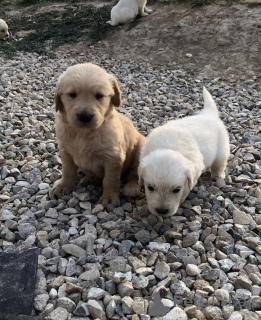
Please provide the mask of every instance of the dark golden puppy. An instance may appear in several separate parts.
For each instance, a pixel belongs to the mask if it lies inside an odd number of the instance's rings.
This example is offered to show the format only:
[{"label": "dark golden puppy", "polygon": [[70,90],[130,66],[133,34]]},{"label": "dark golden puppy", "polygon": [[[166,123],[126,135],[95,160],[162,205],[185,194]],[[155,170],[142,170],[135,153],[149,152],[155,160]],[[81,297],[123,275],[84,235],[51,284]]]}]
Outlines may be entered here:
[{"label": "dark golden puppy", "polygon": [[70,192],[75,185],[78,168],[86,174],[89,183],[99,180],[103,181],[103,194],[100,201],[103,205],[110,209],[120,204],[119,193],[122,173],[127,175],[127,182],[123,191],[126,196],[134,196],[139,192],[137,169],[139,162],[140,150],[146,138],[140,134],[129,119],[114,109],[121,105],[121,94],[116,79],[101,68],[90,63],[71,66],[59,77],[55,96],[56,112],[56,132],[62,163],[62,178],[55,182],[53,192],[57,195]]}]

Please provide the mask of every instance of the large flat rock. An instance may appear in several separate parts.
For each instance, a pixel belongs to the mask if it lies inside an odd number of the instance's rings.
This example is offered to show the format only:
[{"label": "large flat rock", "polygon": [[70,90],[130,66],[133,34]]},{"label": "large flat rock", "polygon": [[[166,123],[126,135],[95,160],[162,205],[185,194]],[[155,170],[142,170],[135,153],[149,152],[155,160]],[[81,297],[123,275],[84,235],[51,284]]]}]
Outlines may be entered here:
[{"label": "large flat rock", "polygon": [[[31,315],[32,311],[33,302],[36,279],[37,264],[38,256],[38,248],[10,253],[0,252],[0,311],[1,309],[0,319],[6,319],[10,320],[13,318],[9,315],[9,318],[5,318],[3,314],[14,314],[16,315],[16,319],[20,319],[17,315],[25,315]],[[29,320],[28,316],[25,318]]]}]

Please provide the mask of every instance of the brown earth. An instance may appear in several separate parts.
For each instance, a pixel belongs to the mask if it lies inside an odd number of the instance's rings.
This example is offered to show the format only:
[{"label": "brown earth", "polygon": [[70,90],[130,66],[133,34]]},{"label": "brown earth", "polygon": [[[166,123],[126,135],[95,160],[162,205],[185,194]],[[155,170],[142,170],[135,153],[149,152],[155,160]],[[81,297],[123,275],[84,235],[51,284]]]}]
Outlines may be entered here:
[{"label": "brown earth", "polygon": [[[108,37],[95,45],[95,52],[109,54],[118,59],[139,61],[147,60],[153,64],[161,64],[165,65],[170,62],[175,62],[181,67],[195,75],[203,74],[214,78],[218,77],[226,79],[243,80],[252,79],[254,75],[259,83],[261,79],[261,3],[217,3],[204,6],[194,7],[187,3],[161,2],[156,1],[152,3],[148,2],[148,7],[154,9],[153,13],[146,17],[138,18],[133,24],[120,26],[115,32],[111,32]],[[84,52],[89,48],[89,39],[83,39],[76,45],[77,49]]]}]

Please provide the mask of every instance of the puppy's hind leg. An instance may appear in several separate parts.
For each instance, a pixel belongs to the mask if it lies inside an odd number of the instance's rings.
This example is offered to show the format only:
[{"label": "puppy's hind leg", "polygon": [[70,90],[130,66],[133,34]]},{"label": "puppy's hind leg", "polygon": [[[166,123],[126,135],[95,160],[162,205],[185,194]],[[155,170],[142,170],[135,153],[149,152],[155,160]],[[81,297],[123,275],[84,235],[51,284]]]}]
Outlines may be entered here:
[{"label": "puppy's hind leg", "polygon": [[153,12],[153,10],[148,8],[145,6],[144,11],[144,12],[149,14]]},{"label": "puppy's hind leg", "polygon": [[140,188],[138,180],[138,170],[140,154],[141,149],[145,141],[145,137],[141,135],[137,146],[135,152],[134,158],[129,173],[128,171],[127,180],[128,181],[123,190],[123,193],[125,196],[134,197],[138,196],[140,193]]},{"label": "puppy's hind leg", "polygon": [[211,174],[211,178],[215,178],[219,177],[223,179],[225,178],[225,171],[227,164],[227,160],[229,156],[229,143],[227,140],[227,142],[221,149],[220,147],[217,153],[216,158],[210,168]]},{"label": "puppy's hind leg", "polygon": [[138,5],[138,9],[139,13],[138,11],[139,16],[144,17],[142,16],[147,16],[148,14],[148,12],[146,10],[146,1],[144,0],[139,0],[137,1]]},{"label": "puppy's hind leg", "polygon": [[227,160],[226,158],[222,160],[215,160],[215,161],[210,168],[211,174],[211,178],[217,178],[219,177],[223,179],[225,178],[225,169],[227,164]]},{"label": "puppy's hind leg", "polygon": [[213,163],[210,167],[211,174],[211,178],[215,178],[219,177],[223,179],[225,178],[225,171],[227,164],[227,160],[229,156],[230,152],[229,139],[228,134],[225,128],[220,133],[218,146],[217,153],[215,159]]}]

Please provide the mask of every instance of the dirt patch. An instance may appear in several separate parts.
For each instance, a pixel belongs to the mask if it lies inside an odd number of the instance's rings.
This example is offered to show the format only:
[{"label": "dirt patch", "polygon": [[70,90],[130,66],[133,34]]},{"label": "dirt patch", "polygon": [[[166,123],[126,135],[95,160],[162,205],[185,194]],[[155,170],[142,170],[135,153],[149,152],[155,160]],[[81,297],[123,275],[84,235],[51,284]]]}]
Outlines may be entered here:
[{"label": "dirt patch", "polygon": [[[98,8],[107,7],[102,16],[98,13],[91,23],[87,23],[86,18],[90,2],[63,5],[67,8],[72,5],[75,11],[72,15],[68,17],[68,21],[75,29],[78,23],[73,22],[74,17],[81,17],[81,29],[77,29],[78,36],[73,38],[73,32],[69,32],[66,38],[62,42],[62,33],[57,45],[50,46],[55,50],[87,52],[97,39],[94,50],[99,54],[108,54],[118,59],[131,60],[146,60],[154,64],[167,64],[174,61],[181,67],[197,75],[202,74],[215,78],[228,78],[232,81],[250,79],[254,76],[260,83],[261,79],[261,39],[260,35],[261,29],[261,4],[217,3],[193,8],[190,3],[148,1],[150,7],[156,11],[146,17],[136,19],[132,24],[116,27],[107,26],[105,22],[110,18],[110,7],[111,3],[99,1],[90,3]],[[32,20],[39,14],[41,18],[44,13],[53,12],[50,16],[54,15],[54,11],[63,7],[61,3],[51,3],[37,7],[32,14]],[[94,40],[91,32],[97,27],[94,22],[98,19],[103,19],[99,21],[100,35],[107,34],[104,40],[102,36]],[[63,27],[54,24],[53,32],[48,32],[48,46],[56,43],[52,38],[56,32],[55,27],[62,31]],[[23,30],[17,30],[18,35],[23,34]],[[19,40],[19,49],[23,49]]]},{"label": "dirt patch", "polygon": [[[116,31],[96,45],[96,50],[102,53],[107,53],[119,59],[147,60],[153,64],[165,64],[173,62],[196,74],[203,73],[212,77],[231,78],[251,78],[255,75],[260,82],[261,60],[261,39],[260,35],[261,29],[261,6],[251,6],[244,4],[228,4],[222,3],[192,8],[189,4],[169,3],[155,3],[149,7],[156,11],[146,17],[137,19],[134,24],[118,27]],[[80,42],[78,50],[87,50],[87,42]]]}]

